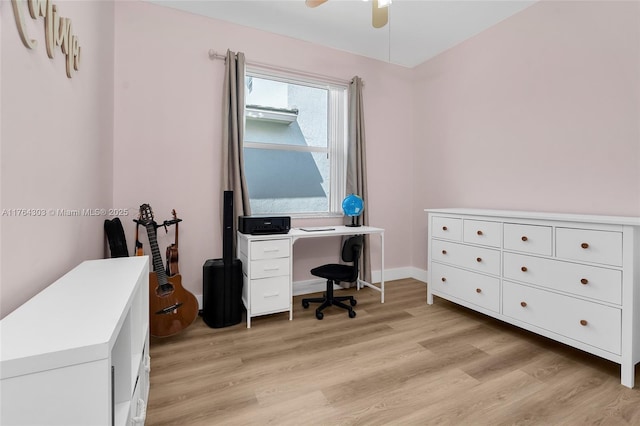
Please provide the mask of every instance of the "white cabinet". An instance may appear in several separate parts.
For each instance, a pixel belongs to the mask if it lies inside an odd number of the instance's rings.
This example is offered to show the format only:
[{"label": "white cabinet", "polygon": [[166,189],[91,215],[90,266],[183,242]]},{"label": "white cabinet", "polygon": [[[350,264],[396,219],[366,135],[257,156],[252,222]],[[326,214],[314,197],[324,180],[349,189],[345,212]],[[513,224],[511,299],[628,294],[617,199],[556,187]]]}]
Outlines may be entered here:
[{"label": "white cabinet", "polygon": [[429,234],[427,303],[432,304],[434,295],[448,300],[615,362],[621,364],[621,383],[633,388],[635,366],[640,360],[640,218],[466,209],[427,209]]},{"label": "white cabinet", "polygon": [[143,424],[149,389],[149,375],[148,279],[149,273],[148,258],[144,256],[89,261],[83,262],[0,321],[0,425],[126,425]]},{"label": "white cabinet", "polygon": [[251,317],[289,311],[289,319],[292,319],[292,239],[278,235],[264,235],[258,236],[238,233],[238,243],[237,254],[242,263],[243,273],[243,292],[242,299],[247,312],[247,328],[251,327]]}]

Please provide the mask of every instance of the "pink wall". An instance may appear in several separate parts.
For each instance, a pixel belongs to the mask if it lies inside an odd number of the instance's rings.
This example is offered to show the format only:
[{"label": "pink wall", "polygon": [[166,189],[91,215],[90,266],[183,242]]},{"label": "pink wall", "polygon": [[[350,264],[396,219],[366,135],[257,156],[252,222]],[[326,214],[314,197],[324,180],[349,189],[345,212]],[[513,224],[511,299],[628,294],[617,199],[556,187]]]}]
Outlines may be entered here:
[{"label": "pink wall", "polygon": [[48,57],[45,50],[44,21],[31,19],[24,3],[28,33],[39,43],[35,50],[28,50],[20,41],[10,1],[0,2],[1,39],[2,62],[1,67],[1,209],[46,209],[47,217],[19,217],[5,215],[1,216],[1,291],[0,316],[4,316],[85,259],[103,257],[104,250],[103,217],[53,217],[48,209],[110,208],[112,199],[113,79],[113,2],[96,0],[88,2],[71,2],[55,1],[60,15],[70,18],[82,49],[80,69],[70,80],[66,75],[64,57],[58,46],[54,60]]},{"label": "pink wall", "polygon": [[[636,2],[540,2],[415,69],[415,112],[421,119],[415,121],[414,164],[416,186],[413,198],[419,208],[468,207],[637,216],[640,212],[640,5]],[[426,214],[415,208],[414,219],[414,265],[424,269],[426,265]]]},{"label": "pink wall", "polygon": [[[262,63],[349,80],[356,74],[364,78],[370,188],[367,206],[372,223],[385,228],[387,250],[386,266],[393,268],[407,266],[411,255],[409,221],[396,219],[410,216],[411,206],[405,202],[405,193],[401,190],[411,179],[412,114],[410,70],[300,41],[143,2],[116,2],[115,110],[114,172],[114,204],[135,209],[143,202],[151,204],[158,219],[167,219],[173,207],[184,221],[180,227],[180,266],[184,287],[196,294],[202,293],[202,266],[206,259],[221,257],[221,113],[224,61],[208,59],[209,48],[223,54],[228,49],[245,52],[248,61]],[[338,252],[339,240],[296,243],[295,253],[294,280],[308,279],[310,268],[327,259],[334,259]],[[169,234],[159,233],[159,245],[163,248],[173,240],[173,230]],[[128,235],[133,235],[134,224],[128,222]],[[377,240],[372,250],[377,253]],[[142,242],[148,247],[145,234]],[[374,270],[378,260],[374,257]]]}]

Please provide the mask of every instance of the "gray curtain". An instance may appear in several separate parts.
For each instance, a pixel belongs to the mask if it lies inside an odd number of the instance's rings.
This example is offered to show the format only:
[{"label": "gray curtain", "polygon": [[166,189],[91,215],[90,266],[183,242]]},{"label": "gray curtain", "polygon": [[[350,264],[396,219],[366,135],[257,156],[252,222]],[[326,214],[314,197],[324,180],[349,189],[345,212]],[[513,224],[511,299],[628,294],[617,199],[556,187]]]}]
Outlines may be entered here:
[{"label": "gray curtain", "polygon": [[[245,91],[245,57],[243,52],[234,53],[228,49],[225,64],[225,71],[223,101],[222,167],[222,181],[224,190],[232,190],[234,195],[233,233],[234,237],[234,256],[238,215],[251,215],[248,192],[244,174],[243,152]],[[222,193],[219,198],[222,200]]]},{"label": "gray curtain", "polygon": [[[364,209],[360,219],[361,225],[369,225],[366,162],[364,113],[363,108],[363,97],[362,93],[363,83],[361,77],[355,76],[352,80],[349,89],[349,126],[347,164],[347,172],[346,187],[347,195],[353,193],[360,196],[364,202]],[[370,239],[369,236],[365,236],[361,265],[361,278],[371,283]]]}]

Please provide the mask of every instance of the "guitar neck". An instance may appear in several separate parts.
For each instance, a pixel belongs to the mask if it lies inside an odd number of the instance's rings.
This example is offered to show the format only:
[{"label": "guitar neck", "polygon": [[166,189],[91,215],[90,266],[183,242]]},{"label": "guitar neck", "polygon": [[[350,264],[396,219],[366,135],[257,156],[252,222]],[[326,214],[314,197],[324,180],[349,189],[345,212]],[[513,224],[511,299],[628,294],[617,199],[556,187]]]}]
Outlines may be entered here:
[{"label": "guitar neck", "polygon": [[159,284],[162,285],[168,283],[167,277],[162,260],[159,249],[158,245],[156,232],[155,223],[147,223],[145,226],[147,230],[148,237],[152,255],[153,270],[157,275]]}]

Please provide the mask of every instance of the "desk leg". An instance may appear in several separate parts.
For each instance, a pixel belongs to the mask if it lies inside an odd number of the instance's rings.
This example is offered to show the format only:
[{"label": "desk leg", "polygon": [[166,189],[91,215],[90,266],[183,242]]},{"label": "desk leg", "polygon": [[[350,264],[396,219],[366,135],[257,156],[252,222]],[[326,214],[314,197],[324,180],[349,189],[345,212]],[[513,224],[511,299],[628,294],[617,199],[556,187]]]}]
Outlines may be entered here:
[{"label": "desk leg", "polygon": [[373,289],[381,293],[381,303],[384,303],[384,293],[385,289],[384,270],[384,234],[380,232],[381,250],[381,257],[380,282],[380,286],[375,286],[374,284],[364,281],[359,278],[356,281],[356,287],[358,291],[365,286]]}]

